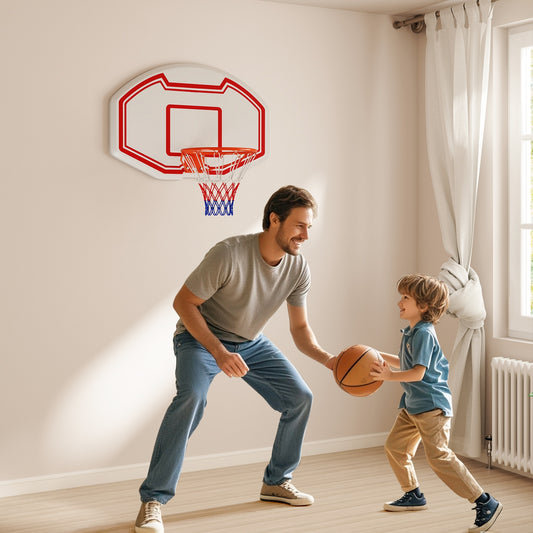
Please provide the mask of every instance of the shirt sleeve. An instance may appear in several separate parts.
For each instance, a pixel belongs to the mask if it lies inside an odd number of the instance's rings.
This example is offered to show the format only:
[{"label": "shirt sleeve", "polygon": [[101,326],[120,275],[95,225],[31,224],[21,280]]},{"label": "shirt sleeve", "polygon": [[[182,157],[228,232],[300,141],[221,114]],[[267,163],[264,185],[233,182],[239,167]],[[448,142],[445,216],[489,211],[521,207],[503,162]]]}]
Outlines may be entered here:
[{"label": "shirt sleeve", "polygon": [[225,285],[230,277],[231,273],[232,260],[230,248],[223,243],[219,243],[208,251],[201,262],[186,279],[185,284],[194,295],[203,300],[207,300],[221,288]]},{"label": "shirt sleeve", "polygon": [[434,337],[424,330],[419,330],[413,335],[412,344],[412,356],[413,366],[420,365],[429,368],[431,361],[431,357],[433,353],[434,343]]},{"label": "shirt sleeve", "polygon": [[310,269],[307,263],[308,262],[304,262],[301,275],[298,280],[293,291],[289,295],[287,298],[287,302],[291,305],[297,307],[301,307],[305,306],[307,294],[309,291],[311,283],[311,278]]}]

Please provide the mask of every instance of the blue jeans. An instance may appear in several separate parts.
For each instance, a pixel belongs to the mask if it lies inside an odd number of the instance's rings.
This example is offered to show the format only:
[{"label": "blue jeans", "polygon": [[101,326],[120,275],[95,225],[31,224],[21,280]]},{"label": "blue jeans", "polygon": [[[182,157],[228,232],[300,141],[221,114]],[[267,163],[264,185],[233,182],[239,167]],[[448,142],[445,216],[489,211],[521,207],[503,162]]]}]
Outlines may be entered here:
[{"label": "blue jeans", "polygon": [[[140,487],[141,502],[156,500],[163,504],[167,503],[174,495],[182,467],[187,443],[189,438],[200,422],[206,405],[209,386],[216,375],[221,371],[212,355],[186,331],[174,337],[174,350],[176,357],[176,382],[177,392],[165,414],[155,443],[147,477]],[[242,379],[261,395],[273,409],[281,413],[280,419],[270,461],[265,470],[263,481],[272,486],[290,478],[301,460],[301,449],[312,402],[312,392],[293,366],[277,348],[263,334],[257,340],[238,343],[222,341],[229,351],[239,353],[250,369]]]}]

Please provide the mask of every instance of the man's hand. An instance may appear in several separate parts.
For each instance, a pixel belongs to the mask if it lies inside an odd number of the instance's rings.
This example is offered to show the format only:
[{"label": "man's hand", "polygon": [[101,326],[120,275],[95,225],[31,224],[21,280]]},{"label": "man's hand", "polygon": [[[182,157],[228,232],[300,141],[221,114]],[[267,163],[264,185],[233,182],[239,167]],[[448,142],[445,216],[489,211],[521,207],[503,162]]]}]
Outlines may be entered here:
[{"label": "man's hand", "polygon": [[214,357],[220,369],[229,377],[242,377],[247,374],[249,369],[245,362],[239,354],[226,351],[225,353],[218,354]]},{"label": "man's hand", "polygon": [[334,366],[337,359],[336,355],[328,359],[325,364],[326,368],[327,368],[333,371]]}]

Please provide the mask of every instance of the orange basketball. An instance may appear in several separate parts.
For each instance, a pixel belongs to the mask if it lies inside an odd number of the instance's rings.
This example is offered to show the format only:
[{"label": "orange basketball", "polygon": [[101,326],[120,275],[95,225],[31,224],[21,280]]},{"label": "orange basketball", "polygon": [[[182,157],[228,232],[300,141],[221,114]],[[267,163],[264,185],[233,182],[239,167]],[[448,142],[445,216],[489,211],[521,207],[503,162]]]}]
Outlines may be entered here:
[{"label": "orange basketball", "polygon": [[373,393],[382,385],[383,381],[376,381],[369,375],[373,362],[377,361],[382,362],[383,360],[379,353],[373,348],[363,345],[355,345],[346,349],[337,356],[334,366],[333,371],[336,382],[343,390],[351,395],[359,397],[367,396]]}]

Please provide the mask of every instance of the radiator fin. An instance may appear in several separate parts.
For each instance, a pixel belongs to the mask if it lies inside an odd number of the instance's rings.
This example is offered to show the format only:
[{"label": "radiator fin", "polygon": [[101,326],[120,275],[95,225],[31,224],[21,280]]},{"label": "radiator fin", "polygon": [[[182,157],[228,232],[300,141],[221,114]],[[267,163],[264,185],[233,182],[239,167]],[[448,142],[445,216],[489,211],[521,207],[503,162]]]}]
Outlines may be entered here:
[{"label": "radiator fin", "polygon": [[533,363],[505,357],[497,357],[492,359],[492,448],[493,460],[506,467],[520,471],[533,474],[533,398],[531,394],[533,390]]}]

